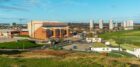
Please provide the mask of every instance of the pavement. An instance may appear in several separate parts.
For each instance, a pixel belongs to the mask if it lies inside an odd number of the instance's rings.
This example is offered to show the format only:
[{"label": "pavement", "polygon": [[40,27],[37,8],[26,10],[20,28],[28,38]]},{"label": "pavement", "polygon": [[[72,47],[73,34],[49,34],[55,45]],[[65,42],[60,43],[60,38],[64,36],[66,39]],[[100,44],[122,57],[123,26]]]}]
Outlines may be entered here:
[{"label": "pavement", "polygon": [[[90,47],[94,44],[90,43],[73,43],[72,45],[64,46],[63,48],[66,50],[70,50],[81,51],[85,51],[90,50]],[[76,48],[73,47],[76,46]]]},{"label": "pavement", "polygon": [[28,39],[29,38],[19,37],[10,38],[4,37],[0,37],[0,43],[6,42],[10,42],[20,40]]}]

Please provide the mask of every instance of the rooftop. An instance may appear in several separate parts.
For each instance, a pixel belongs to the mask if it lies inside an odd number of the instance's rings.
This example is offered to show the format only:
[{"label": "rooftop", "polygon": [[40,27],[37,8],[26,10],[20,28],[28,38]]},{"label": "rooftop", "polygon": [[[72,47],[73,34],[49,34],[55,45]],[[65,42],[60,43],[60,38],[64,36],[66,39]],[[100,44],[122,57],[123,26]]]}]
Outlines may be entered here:
[{"label": "rooftop", "polygon": [[50,22],[46,22],[48,23],[43,23],[43,27],[64,27],[69,25],[65,23],[58,23]]}]

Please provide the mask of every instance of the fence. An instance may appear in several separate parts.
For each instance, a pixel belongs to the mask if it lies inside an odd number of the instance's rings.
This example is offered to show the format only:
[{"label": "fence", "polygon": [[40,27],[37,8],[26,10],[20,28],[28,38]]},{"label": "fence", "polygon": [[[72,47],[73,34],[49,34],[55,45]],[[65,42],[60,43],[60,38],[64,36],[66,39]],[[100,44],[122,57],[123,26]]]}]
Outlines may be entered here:
[{"label": "fence", "polygon": [[91,48],[91,51],[102,52],[107,52],[116,51],[120,51],[118,50],[122,51],[122,49],[120,48]]}]

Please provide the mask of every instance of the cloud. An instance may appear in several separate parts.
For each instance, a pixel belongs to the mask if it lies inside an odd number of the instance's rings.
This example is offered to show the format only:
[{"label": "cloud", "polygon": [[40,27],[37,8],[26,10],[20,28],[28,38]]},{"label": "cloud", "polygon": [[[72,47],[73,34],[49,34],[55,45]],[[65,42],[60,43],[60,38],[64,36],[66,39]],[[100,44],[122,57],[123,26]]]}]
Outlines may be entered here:
[{"label": "cloud", "polygon": [[[36,7],[41,5],[43,3],[40,3],[40,0],[22,0],[24,1],[20,1],[17,3],[15,4],[18,5],[22,7]],[[41,1],[42,1],[43,0],[41,0]],[[21,5],[21,3],[22,3],[22,4]]]},{"label": "cloud", "polygon": [[0,9],[12,10],[25,11],[29,11],[27,9],[15,7],[13,6],[8,6],[0,5]]},{"label": "cloud", "polygon": [[10,2],[12,0],[0,0],[0,2]]},{"label": "cloud", "polygon": [[26,20],[26,18],[18,18],[14,17],[16,18],[6,17],[0,17],[0,19],[6,20],[10,19],[14,19],[21,20],[19,19]]},{"label": "cloud", "polygon": [[15,16],[12,14],[0,14],[0,19],[3,20],[9,20],[13,19],[17,20],[22,19],[23,20],[27,20],[27,18],[26,18]]},{"label": "cloud", "polygon": [[11,10],[24,11],[29,11],[31,8],[36,7],[40,7],[44,4],[47,4],[45,3],[41,3],[45,0],[0,0],[0,9]]},{"label": "cloud", "polygon": [[84,6],[89,5],[88,1],[87,3],[86,0],[65,0],[64,2],[68,4],[76,5],[80,6],[83,5]]},{"label": "cloud", "polygon": [[38,0],[28,0],[30,4],[35,5],[38,3]]},{"label": "cloud", "polygon": [[[66,5],[67,6],[80,6],[81,7],[90,5],[88,4],[90,3],[83,1],[85,0],[57,0],[59,1],[54,4],[56,5],[60,6],[58,5],[62,6]],[[53,0],[52,1],[52,5],[53,4]],[[50,0],[48,0],[50,1],[52,0]]]}]

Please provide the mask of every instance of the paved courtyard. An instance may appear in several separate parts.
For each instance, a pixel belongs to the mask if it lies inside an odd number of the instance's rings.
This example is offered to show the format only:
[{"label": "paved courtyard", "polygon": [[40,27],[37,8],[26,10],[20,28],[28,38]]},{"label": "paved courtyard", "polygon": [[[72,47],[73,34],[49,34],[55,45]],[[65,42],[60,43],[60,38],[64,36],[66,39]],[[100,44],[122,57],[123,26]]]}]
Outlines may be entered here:
[{"label": "paved courtyard", "polygon": [[[85,51],[90,50],[90,47],[94,44],[90,43],[73,43],[72,45],[64,46],[63,48],[66,50],[72,50],[81,51]],[[77,46],[76,47],[76,48],[73,47]]]}]

